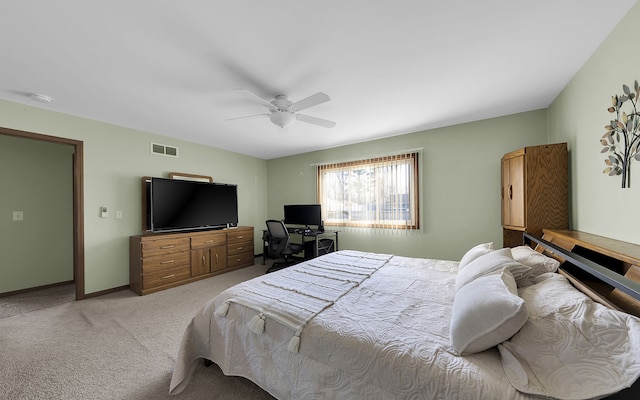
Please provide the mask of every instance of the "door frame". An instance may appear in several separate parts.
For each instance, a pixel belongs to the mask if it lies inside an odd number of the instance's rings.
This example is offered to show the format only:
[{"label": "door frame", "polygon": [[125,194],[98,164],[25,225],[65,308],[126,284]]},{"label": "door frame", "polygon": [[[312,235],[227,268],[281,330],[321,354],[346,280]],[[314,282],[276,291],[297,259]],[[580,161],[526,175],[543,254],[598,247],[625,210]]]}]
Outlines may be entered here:
[{"label": "door frame", "polygon": [[12,129],[0,127],[0,134],[53,143],[70,145],[74,147],[73,158],[73,248],[73,272],[75,288],[75,297],[77,301],[86,298],[85,288],[84,247],[84,200],[83,195],[84,191],[83,184],[83,142],[77,140]]}]

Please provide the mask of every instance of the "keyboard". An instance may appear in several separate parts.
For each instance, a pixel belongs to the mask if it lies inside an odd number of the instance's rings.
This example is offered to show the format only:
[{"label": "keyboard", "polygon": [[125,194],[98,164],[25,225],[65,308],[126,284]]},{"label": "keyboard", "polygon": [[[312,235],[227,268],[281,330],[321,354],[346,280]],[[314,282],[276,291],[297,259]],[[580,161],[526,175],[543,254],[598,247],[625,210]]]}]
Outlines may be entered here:
[{"label": "keyboard", "polygon": [[291,233],[309,235],[316,235],[322,232],[316,229],[297,228],[287,227],[287,231],[291,234]]}]

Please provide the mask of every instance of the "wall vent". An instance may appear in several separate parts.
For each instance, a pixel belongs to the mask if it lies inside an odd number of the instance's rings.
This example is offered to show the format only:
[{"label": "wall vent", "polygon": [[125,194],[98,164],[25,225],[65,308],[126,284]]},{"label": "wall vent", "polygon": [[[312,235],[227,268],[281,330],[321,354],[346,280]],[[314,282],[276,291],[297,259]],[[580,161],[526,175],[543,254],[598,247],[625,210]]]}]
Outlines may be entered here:
[{"label": "wall vent", "polygon": [[152,142],[151,145],[151,152],[152,154],[156,154],[174,157],[178,157],[178,149],[177,147],[169,146]]}]

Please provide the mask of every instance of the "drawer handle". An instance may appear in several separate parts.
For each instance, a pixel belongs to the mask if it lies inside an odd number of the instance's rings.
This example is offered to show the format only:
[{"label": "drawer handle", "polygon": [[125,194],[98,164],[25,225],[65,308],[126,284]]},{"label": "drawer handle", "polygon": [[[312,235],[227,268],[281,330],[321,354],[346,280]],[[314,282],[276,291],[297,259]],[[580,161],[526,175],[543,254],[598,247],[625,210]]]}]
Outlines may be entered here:
[{"label": "drawer handle", "polygon": [[161,264],[170,264],[175,262],[175,260],[169,260],[165,261],[162,261]]},{"label": "drawer handle", "polygon": [[175,247],[175,245],[164,245],[166,246],[162,246],[161,249],[170,249]]},{"label": "drawer handle", "polygon": [[237,250],[241,250],[244,248],[242,247],[238,247]]},{"label": "drawer handle", "polygon": [[213,238],[212,240],[206,240],[205,243],[210,243],[214,242]]},{"label": "drawer handle", "polygon": [[245,236],[237,236],[238,239],[241,239]]},{"label": "drawer handle", "polygon": [[162,279],[169,279],[175,277],[175,274],[170,274],[172,275],[168,275],[161,278]]}]

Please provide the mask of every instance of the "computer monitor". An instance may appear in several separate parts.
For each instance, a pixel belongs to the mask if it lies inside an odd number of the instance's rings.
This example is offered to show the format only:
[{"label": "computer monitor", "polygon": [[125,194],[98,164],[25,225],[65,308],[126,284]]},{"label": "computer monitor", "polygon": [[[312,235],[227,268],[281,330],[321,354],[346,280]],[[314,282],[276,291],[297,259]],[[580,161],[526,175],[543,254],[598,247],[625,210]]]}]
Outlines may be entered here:
[{"label": "computer monitor", "polygon": [[320,204],[307,204],[303,205],[284,205],[284,223],[288,225],[320,226],[322,225],[321,208]]}]

